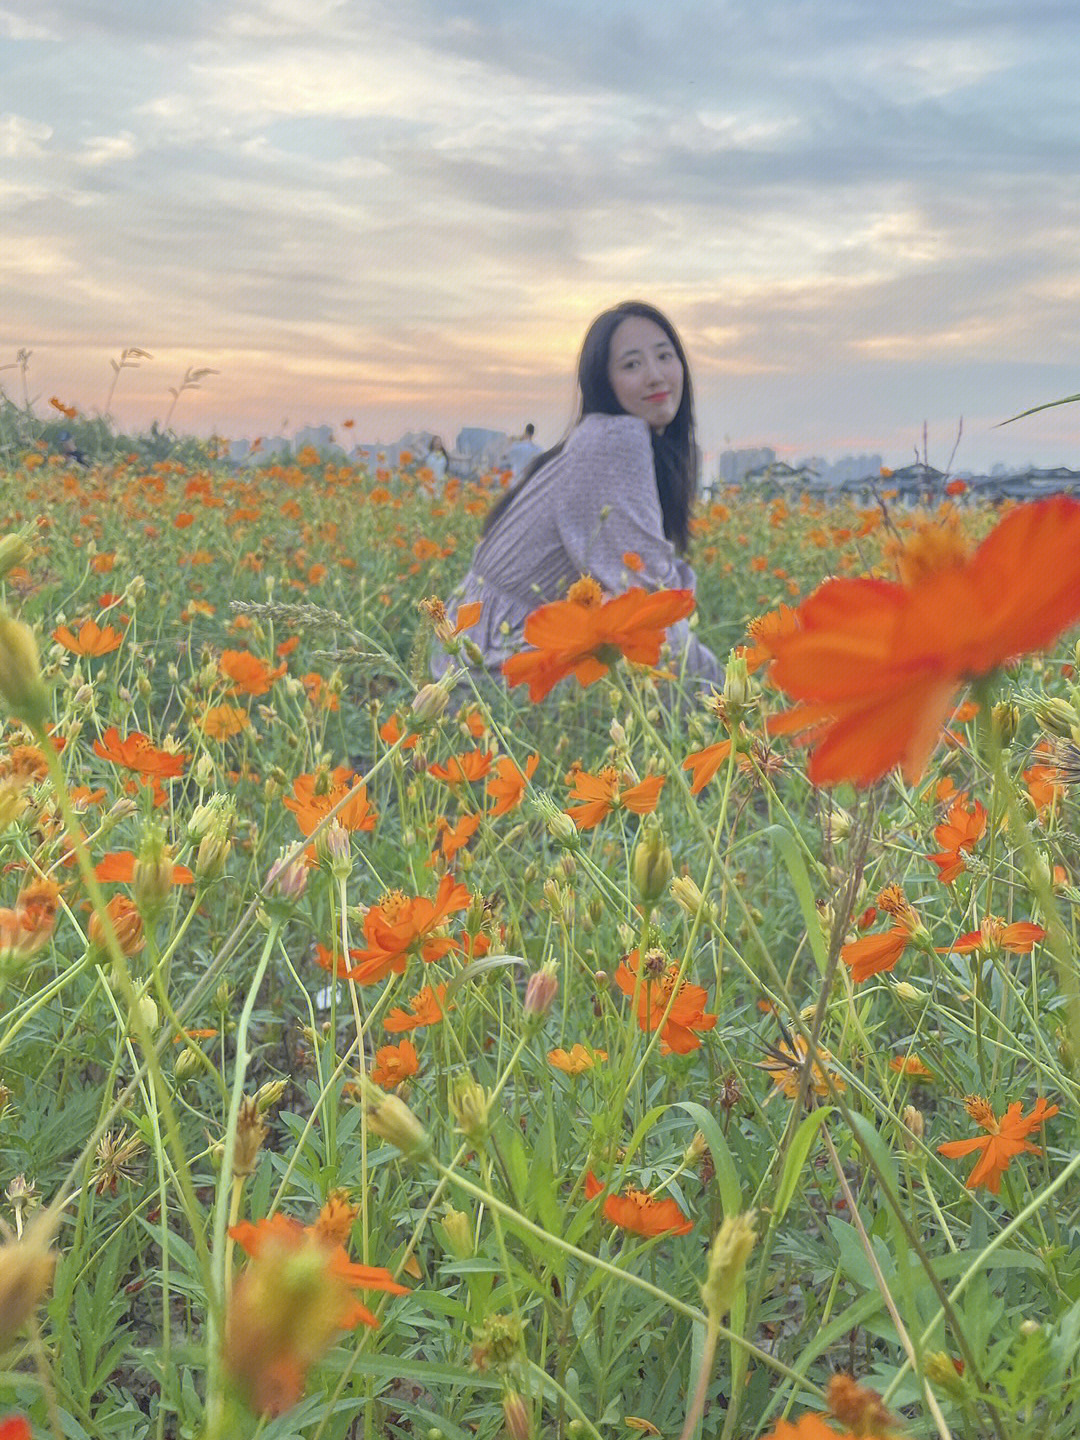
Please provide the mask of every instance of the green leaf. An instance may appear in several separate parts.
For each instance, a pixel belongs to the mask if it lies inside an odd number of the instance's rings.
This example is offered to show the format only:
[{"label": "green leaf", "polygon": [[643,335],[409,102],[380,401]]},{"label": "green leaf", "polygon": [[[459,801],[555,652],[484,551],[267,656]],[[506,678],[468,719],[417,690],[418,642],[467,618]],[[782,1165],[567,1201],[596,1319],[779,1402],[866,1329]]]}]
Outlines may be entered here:
[{"label": "green leaf", "polygon": [[773,842],[787,869],[806,928],[809,944],[820,973],[824,975],[827,968],[828,954],[820,924],[813,891],[804,859],[791,832],[780,824],[773,824],[761,832],[762,839]]},{"label": "green leaf", "polygon": [[833,1113],[832,1107],[823,1107],[812,1111],[801,1121],[788,1148],[773,1207],[777,1225],[781,1222],[793,1198],[805,1165],[812,1144],[825,1120]]}]

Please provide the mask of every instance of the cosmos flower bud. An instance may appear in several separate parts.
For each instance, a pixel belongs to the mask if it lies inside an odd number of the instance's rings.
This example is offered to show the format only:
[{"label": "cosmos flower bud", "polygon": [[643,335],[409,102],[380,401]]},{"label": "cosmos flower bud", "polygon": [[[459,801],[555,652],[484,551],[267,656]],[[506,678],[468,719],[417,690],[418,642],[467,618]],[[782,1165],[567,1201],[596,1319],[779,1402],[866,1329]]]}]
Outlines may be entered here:
[{"label": "cosmos flower bud", "polygon": [[0,611],[0,699],[16,718],[23,720],[36,729],[43,728],[48,712],[48,692],[42,679],[37,645],[32,632],[28,626]]},{"label": "cosmos flower bud", "polygon": [[962,1367],[945,1352],[941,1351],[928,1354],[923,1357],[923,1370],[926,1377],[933,1385],[958,1393],[962,1388]]},{"label": "cosmos flower bud", "polygon": [[711,1322],[719,1324],[734,1302],[747,1260],[756,1242],[755,1211],[750,1211],[726,1218],[722,1223],[709,1251],[707,1274],[700,1291]]},{"label": "cosmos flower bud", "polygon": [[1032,699],[1032,711],[1037,722],[1044,731],[1059,738],[1068,739],[1075,739],[1080,728],[1080,713],[1073,704],[1061,697],[1038,695]]},{"label": "cosmos flower bud", "polygon": [[469,1076],[461,1076],[454,1084],[449,1095],[449,1106],[459,1131],[472,1142],[478,1144],[487,1138],[491,1100],[488,1091]]},{"label": "cosmos flower bud", "polygon": [[271,866],[267,876],[266,884],[267,898],[272,898],[289,905],[293,904],[301,898],[307,887],[308,871],[300,857],[289,862],[287,852],[283,852]]},{"label": "cosmos flower bud", "polygon": [[471,1258],[474,1252],[473,1233],[473,1226],[468,1214],[451,1208],[438,1223],[438,1227],[442,1232],[452,1254],[460,1260]]},{"label": "cosmos flower bud", "polygon": [[903,1129],[901,1133],[901,1143],[908,1154],[915,1154],[925,1134],[925,1118],[922,1112],[914,1106],[909,1104],[905,1108],[902,1115]]},{"label": "cosmos flower bud", "polygon": [[212,757],[205,752],[199,756],[192,769],[192,776],[201,791],[209,788],[213,783],[215,772],[215,767]]},{"label": "cosmos flower bud", "polygon": [[144,913],[152,915],[159,911],[170,895],[173,883],[173,861],[166,845],[164,832],[159,826],[148,826],[144,834],[143,841],[134,871],[134,893],[137,904]]},{"label": "cosmos flower bud", "polygon": [[662,831],[658,823],[650,819],[645,825],[632,857],[632,872],[635,885],[641,900],[647,905],[652,905],[663,896],[672,878],[673,870],[671,851],[664,841]]},{"label": "cosmos flower bud", "polygon": [[13,532],[0,537],[0,578],[6,575],[13,569],[26,563],[31,553],[31,547],[25,535],[20,532]]},{"label": "cosmos flower bud", "polygon": [[396,1147],[407,1157],[424,1155],[430,1148],[430,1140],[416,1116],[398,1096],[384,1092],[365,1077],[360,1085],[362,1103],[369,1128],[378,1136]]},{"label": "cosmos flower bud", "polygon": [[223,873],[232,848],[231,839],[212,831],[203,836],[196,854],[194,872],[198,881],[207,882],[218,879]]},{"label": "cosmos flower bud", "polygon": [[321,862],[327,865],[333,877],[338,880],[347,879],[352,869],[352,859],[349,833],[339,821],[335,820],[320,835],[316,842],[316,851]]},{"label": "cosmos flower bud", "polygon": [[440,682],[422,686],[414,696],[411,707],[414,727],[422,727],[430,725],[439,720],[448,708],[449,698],[447,689]]},{"label": "cosmos flower bud", "polygon": [[715,903],[706,900],[696,882],[690,876],[677,876],[671,882],[670,891],[673,898],[680,907],[693,920],[700,914],[703,925],[715,924],[718,918]]},{"label": "cosmos flower bud", "polygon": [[262,1117],[257,1097],[244,1096],[241,1102],[237,1118],[233,1170],[235,1176],[247,1176],[253,1173],[267,1130],[266,1124]]},{"label": "cosmos flower bud", "polygon": [[549,962],[531,976],[527,984],[524,1000],[524,1012],[527,1017],[538,1019],[544,1016],[550,1008],[558,991],[559,983],[554,963]]},{"label": "cosmos flower bud", "polygon": [[503,1407],[505,1431],[510,1440],[529,1440],[533,1433],[529,1410],[523,1398],[517,1391],[508,1389],[503,1396]]},{"label": "cosmos flower bud", "polygon": [[280,1079],[266,1082],[258,1089],[254,1098],[259,1115],[265,1114],[273,1106],[277,1105],[282,1098],[288,1086],[288,1081]]},{"label": "cosmos flower bud", "polygon": [[705,1152],[707,1148],[707,1142],[703,1133],[699,1130],[694,1133],[689,1145],[685,1149],[683,1159],[688,1166],[697,1162]]},{"label": "cosmos flower bud", "polygon": [[897,981],[893,988],[895,993],[904,1001],[914,1004],[920,1004],[926,1001],[928,997],[926,993],[906,981]]},{"label": "cosmos flower bud", "polygon": [[1000,702],[993,706],[991,713],[991,725],[1000,745],[1006,747],[1012,744],[1018,730],[1021,717],[1019,707],[1007,702]]}]

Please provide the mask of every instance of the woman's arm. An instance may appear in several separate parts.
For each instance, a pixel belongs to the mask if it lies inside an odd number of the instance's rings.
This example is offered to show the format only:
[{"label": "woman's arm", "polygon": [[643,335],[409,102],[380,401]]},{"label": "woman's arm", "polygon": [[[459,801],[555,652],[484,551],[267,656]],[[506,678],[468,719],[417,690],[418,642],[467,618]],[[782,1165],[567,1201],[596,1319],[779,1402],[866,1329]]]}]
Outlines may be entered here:
[{"label": "woman's arm", "polygon": [[[556,513],[560,539],[577,572],[594,576],[608,593],[618,593],[636,584],[648,589],[695,587],[695,575],[689,564],[678,557],[671,542],[665,538],[647,422],[630,416],[589,416],[578,429],[563,456]],[[624,557],[629,554],[641,560],[640,569],[628,566]]]}]

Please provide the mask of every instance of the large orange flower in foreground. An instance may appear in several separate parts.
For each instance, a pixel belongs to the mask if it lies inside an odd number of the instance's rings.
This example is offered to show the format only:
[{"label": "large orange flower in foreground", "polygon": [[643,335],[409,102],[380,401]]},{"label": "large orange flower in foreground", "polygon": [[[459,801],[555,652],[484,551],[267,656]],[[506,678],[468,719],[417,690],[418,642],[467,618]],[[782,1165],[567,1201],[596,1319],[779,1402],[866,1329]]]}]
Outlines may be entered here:
[{"label": "large orange flower in foreground", "polygon": [[640,1030],[649,1034],[661,1027],[661,1054],[687,1054],[700,1047],[699,1032],[711,1031],[717,1023],[717,1015],[703,1012],[708,996],[704,989],[679,978],[679,966],[668,962],[662,951],[647,953],[639,980],[639,952],[635,950],[628,954],[615,973],[615,984],[631,1000],[637,994],[637,1018]]},{"label": "large orange flower in foreground", "polygon": [[987,675],[1013,657],[1044,649],[1080,617],[1080,501],[1057,497],[1017,507],[971,552],[956,520],[923,525],[898,556],[901,581],[837,578],[826,581],[798,609],[798,630],[775,638],[771,680],[798,704],[771,722],[776,733],[801,733],[813,746],[807,773],[814,784],[871,783],[897,765],[911,784],[920,778],[963,684]]},{"label": "large orange flower in foreground", "polygon": [[[687,1218],[672,1198],[656,1199],[647,1192],[628,1186],[620,1195],[607,1195],[603,1207],[603,1215],[615,1226],[646,1237],[652,1237],[666,1233],[685,1234],[693,1230],[693,1222]],[[586,1176],[584,1189],[587,1199],[595,1198],[606,1190],[590,1169]]]},{"label": "large orange flower in foreground", "polygon": [[967,1188],[985,1187],[995,1194],[999,1193],[1002,1176],[1014,1156],[1025,1152],[1042,1155],[1041,1149],[1028,1141],[1026,1137],[1042,1126],[1044,1120],[1058,1113],[1058,1105],[1047,1106],[1045,1099],[1039,1096],[1030,1115],[1022,1116],[1022,1101],[1010,1104],[1005,1115],[999,1121],[985,1097],[972,1095],[965,1102],[969,1116],[988,1134],[966,1140],[945,1142],[938,1146],[939,1153],[953,1159],[978,1151],[982,1153],[965,1183]]},{"label": "large orange flower in foreground", "polygon": [[309,1368],[327,1351],[339,1332],[363,1323],[375,1327],[378,1319],[354,1297],[356,1288],[400,1294],[408,1293],[385,1268],[352,1263],[339,1237],[356,1210],[345,1206],[343,1216],[332,1213],[332,1200],[312,1227],[280,1213],[254,1223],[243,1221],[229,1229],[229,1234],[251,1258],[229,1295],[224,1347],[226,1367],[240,1385],[254,1411],[277,1416],[300,1400]]},{"label": "large orange flower in foreground", "polygon": [[693,591],[686,589],[649,592],[637,587],[605,600],[598,582],[586,575],[571,586],[566,600],[543,605],[526,618],[523,638],[534,650],[507,658],[502,668],[509,686],[528,683],[530,699],[535,703],[543,699],[559,680],[573,674],[584,687],[603,677],[621,655],[636,663],[656,666],[667,628],[692,613],[695,603]]}]

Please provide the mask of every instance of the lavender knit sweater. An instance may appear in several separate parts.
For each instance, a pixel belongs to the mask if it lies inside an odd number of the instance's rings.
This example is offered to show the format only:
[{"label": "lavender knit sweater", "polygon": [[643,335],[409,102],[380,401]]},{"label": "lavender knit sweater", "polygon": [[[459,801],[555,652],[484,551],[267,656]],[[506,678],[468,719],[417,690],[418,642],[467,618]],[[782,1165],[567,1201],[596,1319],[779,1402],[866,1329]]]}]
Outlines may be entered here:
[{"label": "lavender knit sweater", "polygon": [[[636,417],[590,414],[572,431],[562,452],[535,474],[476,548],[470,570],[454,592],[455,605],[478,600],[485,602],[479,622],[466,633],[480,647],[487,670],[497,672],[506,658],[524,648],[522,633],[525,618],[541,604],[565,597],[569,584],[584,574],[592,575],[610,595],[638,585],[647,589],[696,588],[695,572],[665,537],[647,421]],[[696,639],[683,620],[667,632],[676,667],[688,677],[721,683],[724,671],[714,655]],[[642,559],[641,571],[630,572],[622,557],[631,551]],[[432,666],[437,677],[446,671],[449,659],[437,650]]]}]

